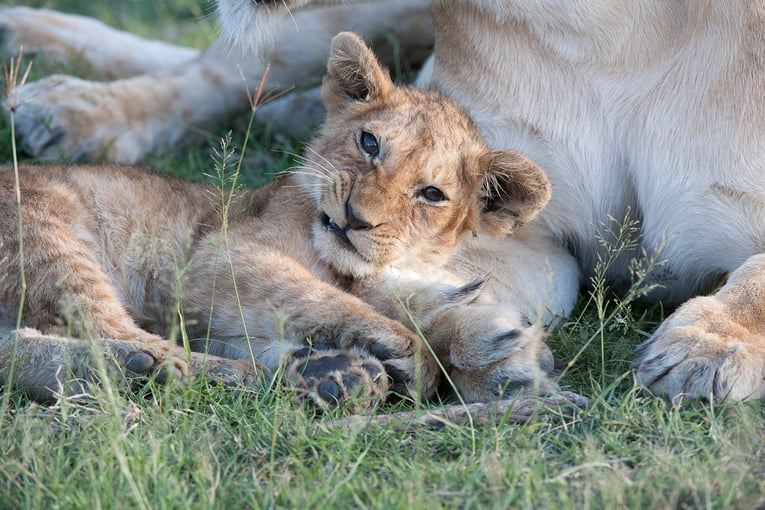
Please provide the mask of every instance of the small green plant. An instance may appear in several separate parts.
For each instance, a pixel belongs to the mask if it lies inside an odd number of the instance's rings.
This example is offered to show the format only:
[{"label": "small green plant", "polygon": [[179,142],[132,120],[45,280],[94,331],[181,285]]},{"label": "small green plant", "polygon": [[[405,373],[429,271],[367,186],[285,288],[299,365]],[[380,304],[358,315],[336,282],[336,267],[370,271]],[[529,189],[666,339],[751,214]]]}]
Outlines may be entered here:
[{"label": "small green plant", "polygon": [[[601,372],[600,383],[604,385],[608,378],[605,367],[609,364],[605,353],[612,343],[606,337],[608,333],[617,333],[620,327],[626,333],[630,324],[635,324],[635,320],[632,316],[632,305],[662,287],[662,283],[655,276],[664,263],[661,258],[662,246],[657,247],[649,253],[640,243],[640,221],[631,219],[628,212],[622,220],[611,219],[611,224],[602,225],[595,235],[602,249],[598,254],[586,297],[578,307],[581,311],[573,321],[572,327],[576,327],[589,314],[595,313],[594,328],[584,342],[578,339],[579,349],[568,361],[564,373],[576,365],[583,353],[596,341],[599,347]],[[611,288],[610,277],[615,264],[626,264],[630,278],[627,286],[616,291]]]},{"label": "small green plant", "polygon": [[10,362],[6,378],[8,387],[4,393],[0,419],[0,425],[2,425],[3,417],[8,407],[10,391],[14,380],[19,337],[17,332],[21,326],[22,311],[25,300],[27,286],[24,262],[23,230],[20,189],[19,184],[19,168],[17,154],[14,114],[20,103],[20,91],[28,79],[31,68],[31,61],[22,74],[21,70],[23,49],[19,49],[18,57],[10,59],[10,64],[3,64],[3,73],[6,87],[5,104],[9,114],[10,133],[13,163],[14,180],[17,214],[17,224],[19,240],[19,251],[18,255],[20,271],[19,275],[20,297],[17,313],[16,331],[12,334],[14,339]]}]

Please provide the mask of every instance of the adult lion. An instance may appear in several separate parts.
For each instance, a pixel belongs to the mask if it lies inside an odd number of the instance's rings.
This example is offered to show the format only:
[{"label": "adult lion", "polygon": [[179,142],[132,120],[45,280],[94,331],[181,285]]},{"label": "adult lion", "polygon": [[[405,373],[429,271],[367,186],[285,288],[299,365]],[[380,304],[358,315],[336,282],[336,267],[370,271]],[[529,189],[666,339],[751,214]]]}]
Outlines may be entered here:
[{"label": "adult lion", "polygon": [[[504,301],[516,302],[521,312],[537,318],[543,305],[552,313],[568,313],[581,276],[591,273],[602,248],[593,232],[597,225],[628,216],[640,220],[640,243],[649,253],[660,248],[665,264],[655,276],[664,286],[653,297],[677,304],[707,290],[729,272],[728,284],[711,296],[694,298],[679,307],[640,349],[636,364],[639,380],[656,393],[737,399],[765,396],[765,146],[765,37],[765,4],[745,0],[717,1],[608,0],[559,2],[546,0],[433,1],[435,44],[431,85],[465,105],[492,146],[524,152],[546,170],[554,188],[552,202],[522,235],[504,240],[504,259],[492,260],[490,246],[474,247],[484,257],[480,261],[507,290]],[[218,0],[226,33],[240,45],[259,46],[264,38],[261,30],[282,15],[336,2],[303,0],[280,1]],[[527,274],[538,274],[544,264],[552,277],[529,281]],[[616,279],[628,276],[625,262],[610,275]],[[570,258],[548,257],[563,246],[571,252]]]}]

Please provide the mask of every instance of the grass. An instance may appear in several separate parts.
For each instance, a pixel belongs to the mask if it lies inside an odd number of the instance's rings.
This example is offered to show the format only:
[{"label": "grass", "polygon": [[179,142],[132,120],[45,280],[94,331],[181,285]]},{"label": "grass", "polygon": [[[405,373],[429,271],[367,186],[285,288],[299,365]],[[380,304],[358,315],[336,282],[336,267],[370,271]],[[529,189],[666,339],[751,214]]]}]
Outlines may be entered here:
[{"label": "grass", "polygon": [[[627,508],[753,508],[765,506],[765,413],[760,403],[718,406],[696,402],[678,408],[635,387],[630,365],[634,348],[661,320],[662,310],[618,299],[599,281],[590,295],[584,292],[573,318],[552,336],[549,343],[562,359],[576,360],[567,370],[561,385],[592,398],[592,406],[570,418],[551,414],[538,421],[521,425],[498,424],[474,430],[467,427],[448,427],[439,431],[424,430],[396,431],[382,427],[323,431],[315,425],[341,416],[336,411],[317,416],[283,392],[266,392],[243,388],[221,388],[204,381],[123,391],[106,384],[89,395],[63,400],[52,406],[39,406],[14,391],[0,413],[0,508]],[[192,2],[132,2],[97,4],[73,0],[52,5],[106,17],[111,22],[144,34],[189,34],[195,7]],[[289,153],[298,151],[298,141],[283,139],[266,131],[258,132],[242,178],[247,186],[262,182],[270,172],[290,165]],[[195,179],[213,173],[210,152],[222,132],[201,145],[146,162],[158,171]],[[0,128],[0,159],[10,162],[9,126]],[[404,402],[383,410],[408,408]],[[234,133],[234,144],[241,143],[243,135]]]}]

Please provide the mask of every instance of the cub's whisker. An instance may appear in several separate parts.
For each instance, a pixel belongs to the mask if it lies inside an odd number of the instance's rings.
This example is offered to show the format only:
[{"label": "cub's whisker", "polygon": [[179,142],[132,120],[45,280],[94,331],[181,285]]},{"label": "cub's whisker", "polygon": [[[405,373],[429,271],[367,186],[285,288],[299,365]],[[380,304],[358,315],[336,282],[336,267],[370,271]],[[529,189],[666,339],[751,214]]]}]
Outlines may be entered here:
[{"label": "cub's whisker", "polygon": [[334,164],[324,156],[311,147],[307,145],[307,150],[308,150],[320,158],[329,165],[329,166],[332,170],[336,170],[336,168]]}]

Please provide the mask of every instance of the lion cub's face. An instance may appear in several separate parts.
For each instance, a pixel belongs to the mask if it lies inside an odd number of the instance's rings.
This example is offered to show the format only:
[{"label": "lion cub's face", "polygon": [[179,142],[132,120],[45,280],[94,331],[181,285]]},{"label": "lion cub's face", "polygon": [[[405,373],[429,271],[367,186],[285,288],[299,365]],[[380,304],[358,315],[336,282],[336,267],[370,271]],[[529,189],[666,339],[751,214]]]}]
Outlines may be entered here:
[{"label": "lion cub's face", "polygon": [[299,177],[314,199],[316,214],[313,236],[314,245],[323,259],[342,273],[357,277],[367,275],[384,265],[396,262],[408,265],[442,263],[452,252],[459,238],[467,232],[506,235],[536,214],[549,199],[549,183],[540,168],[514,152],[488,150],[464,111],[438,94],[394,85],[368,48],[354,34],[344,33],[335,37],[322,91],[329,115],[320,137],[312,143],[307,153],[309,172]]}]

